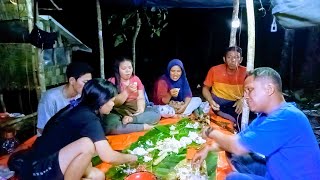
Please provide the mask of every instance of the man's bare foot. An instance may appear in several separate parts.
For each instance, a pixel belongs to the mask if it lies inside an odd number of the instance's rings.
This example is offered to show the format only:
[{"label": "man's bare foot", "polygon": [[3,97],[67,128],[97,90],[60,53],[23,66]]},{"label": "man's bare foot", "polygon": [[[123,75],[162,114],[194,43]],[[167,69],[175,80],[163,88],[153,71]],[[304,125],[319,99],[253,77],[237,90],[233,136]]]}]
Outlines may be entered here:
[{"label": "man's bare foot", "polygon": [[122,123],[124,124],[128,124],[132,122],[133,122],[133,117],[129,116],[124,116],[122,119]]},{"label": "man's bare foot", "polygon": [[144,131],[152,129],[154,126],[155,125],[144,124]]}]

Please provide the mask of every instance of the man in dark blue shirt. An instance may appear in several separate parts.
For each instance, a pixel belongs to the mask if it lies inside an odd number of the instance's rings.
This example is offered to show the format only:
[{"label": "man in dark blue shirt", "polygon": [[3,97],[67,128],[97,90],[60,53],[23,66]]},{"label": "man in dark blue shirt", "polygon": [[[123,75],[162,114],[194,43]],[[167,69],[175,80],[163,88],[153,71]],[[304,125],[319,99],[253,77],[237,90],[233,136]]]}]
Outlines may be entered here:
[{"label": "man in dark blue shirt", "polygon": [[290,103],[285,102],[282,92],[282,84],[280,75],[275,70],[266,67],[262,67],[249,72],[244,84],[245,90],[244,96],[249,106],[250,110],[259,114],[257,118],[251,123],[247,129],[236,135],[227,135],[208,127],[204,132],[204,135],[215,140],[216,144],[208,145],[194,156],[193,162],[202,162],[210,150],[216,150],[221,149],[239,155],[244,155],[250,153],[259,153],[266,157],[266,172],[264,176],[253,174],[247,174],[235,172],[228,175],[226,179],[263,179],[300,180],[298,179],[311,180],[317,179],[320,172],[320,155],[319,148],[311,127],[307,118],[300,110]]}]

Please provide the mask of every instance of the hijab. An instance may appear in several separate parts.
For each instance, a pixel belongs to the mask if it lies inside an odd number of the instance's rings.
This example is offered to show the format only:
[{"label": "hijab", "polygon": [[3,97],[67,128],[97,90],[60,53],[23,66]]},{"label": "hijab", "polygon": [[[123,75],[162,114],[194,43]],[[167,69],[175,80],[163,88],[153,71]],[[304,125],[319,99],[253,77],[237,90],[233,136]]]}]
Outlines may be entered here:
[{"label": "hijab", "polygon": [[[161,78],[161,79],[165,80],[168,85],[169,89],[169,90],[173,88],[181,88],[177,97],[172,97],[172,100],[179,101],[185,101],[183,100],[187,97],[192,97],[192,93],[188,82],[183,64],[179,59],[172,59],[168,64],[166,72]],[[173,81],[170,77],[170,71],[173,66],[177,66],[176,65],[180,67],[182,71],[181,77],[176,81]]]}]

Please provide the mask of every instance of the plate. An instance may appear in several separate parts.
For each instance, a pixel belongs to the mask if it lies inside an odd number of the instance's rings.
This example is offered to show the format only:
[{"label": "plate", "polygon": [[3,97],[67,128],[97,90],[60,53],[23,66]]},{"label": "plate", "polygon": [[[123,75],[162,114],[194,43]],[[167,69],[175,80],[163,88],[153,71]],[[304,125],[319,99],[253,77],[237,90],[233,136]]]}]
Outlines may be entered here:
[{"label": "plate", "polygon": [[138,173],[134,173],[126,177],[125,180],[155,180],[157,179],[155,175],[149,172],[136,172]]}]

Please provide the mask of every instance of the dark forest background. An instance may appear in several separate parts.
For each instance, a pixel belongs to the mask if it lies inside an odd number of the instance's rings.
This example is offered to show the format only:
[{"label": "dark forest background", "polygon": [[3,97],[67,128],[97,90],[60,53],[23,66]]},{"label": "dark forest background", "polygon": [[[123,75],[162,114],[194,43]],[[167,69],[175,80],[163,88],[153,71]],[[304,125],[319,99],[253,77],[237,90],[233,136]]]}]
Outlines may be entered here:
[{"label": "dark forest background", "polygon": [[[159,76],[165,72],[167,64],[172,58],[177,58],[183,61],[187,73],[187,77],[194,94],[200,94],[200,89],[197,89],[197,85],[202,85],[207,72],[211,66],[223,63],[222,58],[225,48],[229,46],[230,26],[232,12],[232,8],[214,9],[200,8],[202,9],[169,9],[167,18],[168,26],[161,33],[161,37],[150,38],[149,30],[146,26],[142,26],[137,42],[137,56],[136,73],[145,85],[147,92],[150,97],[153,87],[153,83]],[[278,32],[269,32],[273,18],[270,7],[265,7],[266,14],[256,10],[255,14],[256,32],[255,67],[267,66],[276,69],[283,76],[284,89],[288,89],[295,90],[303,88],[308,88],[315,89],[319,88],[320,76],[319,66],[320,62],[320,32],[319,27],[294,30],[294,36],[290,37],[293,43],[291,47],[283,47],[286,41],[285,36],[286,31],[278,24]],[[97,28],[96,6],[95,1],[76,4],[71,2],[62,4],[63,11],[40,10],[40,14],[52,16],[86,45],[93,49],[93,53],[88,53],[79,51],[73,52],[72,61],[85,61],[95,68],[94,78],[100,76],[98,33]],[[113,59],[117,56],[122,55],[131,56],[131,39],[117,47],[113,46],[115,40],[111,32],[116,30],[108,26],[106,18],[112,14],[122,13],[133,9],[118,7],[102,6],[102,15],[105,61],[105,70],[106,78],[112,76]],[[243,50],[243,54],[244,60],[241,65],[246,65],[246,57],[247,45],[246,8],[240,8],[239,17],[242,22],[242,26],[237,35],[237,43]],[[28,103],[24,113],[28,113],[36,110],[37,102]],[[6,105],[9,112],[20,112],[19,107],[10,103]],[[285,53],[289,54],[289,58],[283,58],[283,49],[287,49]],[[13,98],[10,93],[6,95],[7,99]],[[26,96],[25,101],[29,100]]]}]

